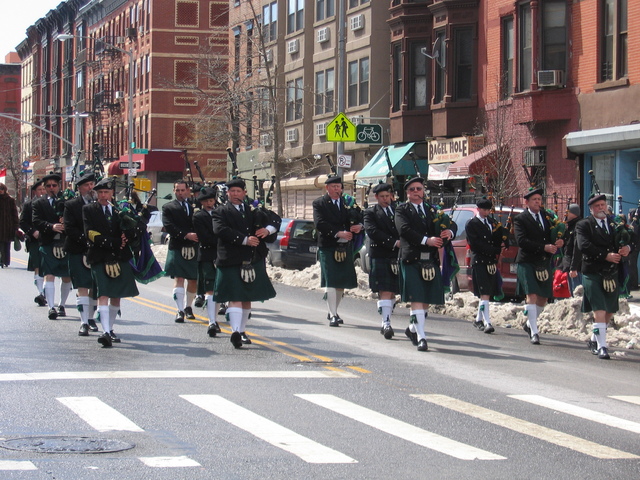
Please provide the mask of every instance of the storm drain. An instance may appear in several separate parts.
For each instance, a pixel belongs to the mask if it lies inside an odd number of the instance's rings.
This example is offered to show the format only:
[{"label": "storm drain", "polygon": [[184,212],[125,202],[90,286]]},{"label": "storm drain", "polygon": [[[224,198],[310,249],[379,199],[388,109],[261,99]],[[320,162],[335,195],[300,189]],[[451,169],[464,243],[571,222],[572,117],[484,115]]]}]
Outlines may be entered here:
[{"label": "storm drain", "polygon": [[134,444],[118,440],[90,437],[74,437],[52,436],[47,436],[43,437],[26,437],[7,440],[0,442],[0,447],[11,450],[41,453],[61,453],[65,454],[84,453],[112,453],[131,449],[135,447]]}]

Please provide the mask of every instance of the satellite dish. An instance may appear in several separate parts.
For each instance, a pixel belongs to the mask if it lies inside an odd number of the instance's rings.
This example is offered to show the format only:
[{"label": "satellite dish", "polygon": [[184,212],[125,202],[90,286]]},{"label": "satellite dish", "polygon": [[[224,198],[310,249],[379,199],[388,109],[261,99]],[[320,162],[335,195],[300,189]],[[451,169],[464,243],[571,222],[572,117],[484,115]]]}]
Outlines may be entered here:
[{"label": "satellite dish", "polygon": [[445,67],[445,60],[444,56],[445,50],[441,47],[443,47],[443,41],[442,36],[438,36],[434,42],[432,46],[431,54],[427,53],[427,48],[425,47],[421,48],[421,53],[427,57],[431,59],[436,61],[439,66],[444,69]]}]

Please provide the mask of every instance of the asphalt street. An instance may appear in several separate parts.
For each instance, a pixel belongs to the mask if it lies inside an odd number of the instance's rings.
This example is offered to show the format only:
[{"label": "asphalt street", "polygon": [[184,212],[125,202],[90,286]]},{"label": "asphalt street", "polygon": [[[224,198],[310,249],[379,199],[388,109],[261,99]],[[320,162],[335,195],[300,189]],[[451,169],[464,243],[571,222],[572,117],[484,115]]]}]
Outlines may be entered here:
[{"label": "asphalt street", "polygon": [[[386,341],[381,334],[375,302],[345,297],[339,309],[345,325],[330,329],[321,292],[276,284],[277,298],[255,305],[247,331],[254,343],[235,350],[229,342],[229,325],[219,316],[223,332],[216,338],[207,337],[205,310],[196,311],[197,320],[175,324],[171,279],[165,278],[140,287],[140,297],[124,300],[114,329],[123,341],[110,349],[100,348],[96,333],[78,338],[79,319],[73,290],[67,302],[67,316],[49,321],[46,308],[34,304],[33,274],[26,271],[26,253],[14,251],[11,267],[0,272],[0,479],[283,479],[384,479],[395,478],[464,479],[585,479],[640,478],[640,353],[632,350],[605,362],[590,354],[583,343],[569,338],[542,336],[540,346],[531,345],[522,330],[500,328],[486,336],[461,319],[431,316],[427,320],[429,352],[418,352],[404,335],[409,310],[398,306],[391,321],[397,336]],[[113,441],[125,442],[130,449],[105,453],[46,453],[41,445],[65,445],[76,438],[92,438],[94,446]]]}]

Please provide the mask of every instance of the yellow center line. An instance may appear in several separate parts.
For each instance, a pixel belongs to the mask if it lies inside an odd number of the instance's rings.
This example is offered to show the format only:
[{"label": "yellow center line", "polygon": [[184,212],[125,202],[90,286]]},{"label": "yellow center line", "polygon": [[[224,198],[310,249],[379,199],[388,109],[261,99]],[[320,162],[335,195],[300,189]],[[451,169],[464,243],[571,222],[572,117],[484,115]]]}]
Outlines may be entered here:
[{"label": "yellow center line", "polygon": [[22,265],[28,265],[28,263],[23,260],[17,258],[13,258],[12,260],[14,263],[18,263]]}]

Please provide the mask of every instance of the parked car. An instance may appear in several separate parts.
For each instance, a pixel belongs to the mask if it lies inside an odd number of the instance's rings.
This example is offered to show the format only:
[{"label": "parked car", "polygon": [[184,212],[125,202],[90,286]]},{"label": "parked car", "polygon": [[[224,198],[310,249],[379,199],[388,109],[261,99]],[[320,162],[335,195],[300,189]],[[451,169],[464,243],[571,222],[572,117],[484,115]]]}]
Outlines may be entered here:
[{"label": "parked car", "polygon": [[154,244],[164,244],[168,243],[169,238],[168,233],[164,231],[164,228],[162,220],[162,211],[153,211],[147,225],[147,230],[150,236],[151,240]]},{"label": "parked car", "polygon": [[[269,263],[274,266],[280,266],[285,268],[298,269],[303,269],[316,263],[317,259],[317,233],[313,221],[300,219],[283,219],[283,225],[288,222],[285,228],[282,236],[278,235],[278,239],[269,246]],[[279,242],[278,246],[273,245]]]},{"label": "parked car", "polygon": [[292,220],[287,218],[282,218],[281,226],[278,232],[276,240],[267,244],[268,250],[267,256],[267,260],[268,264],[273,266],[282,267],[281,251],[280,246],[281,239],[284,237],[286,230]]}]

